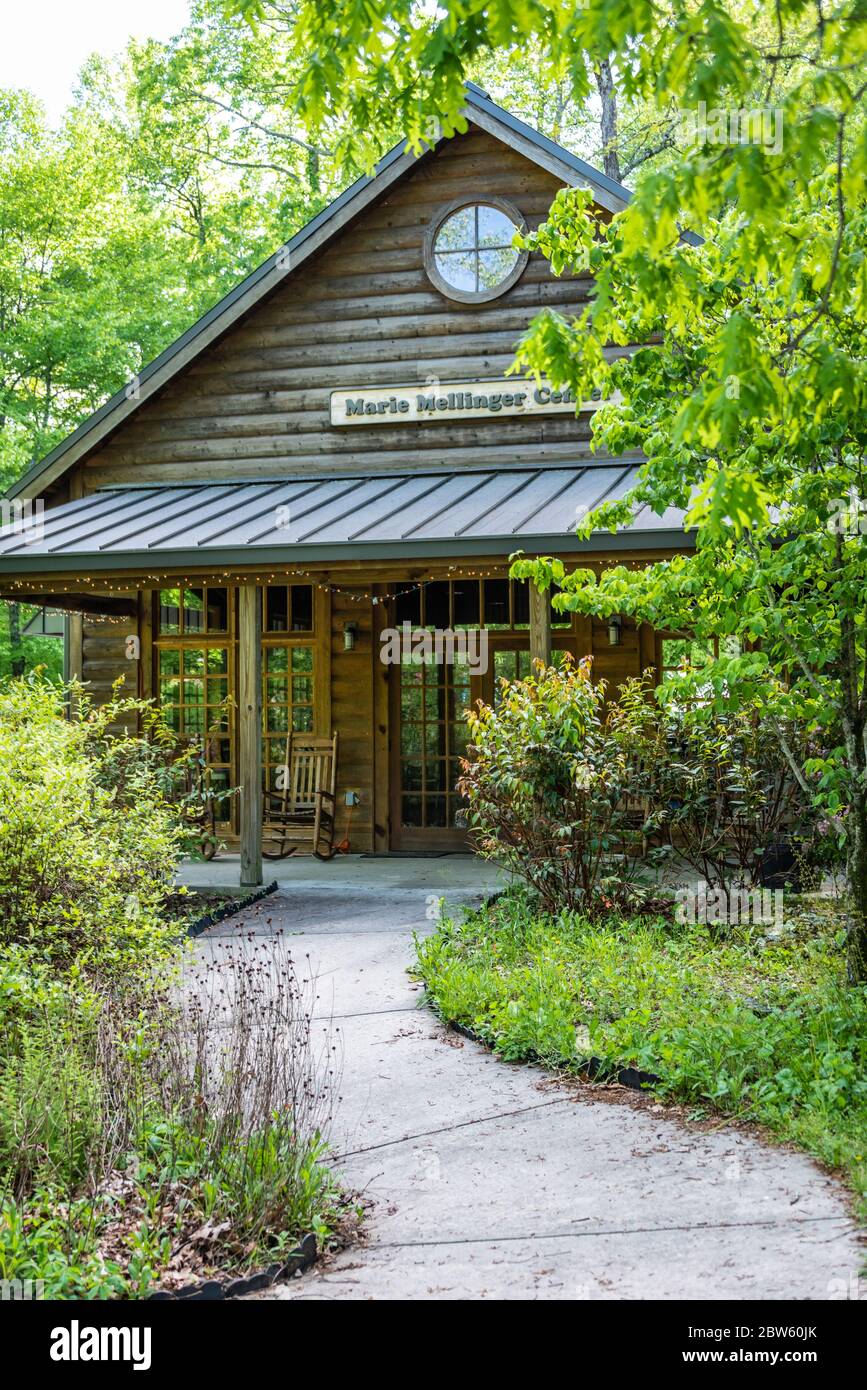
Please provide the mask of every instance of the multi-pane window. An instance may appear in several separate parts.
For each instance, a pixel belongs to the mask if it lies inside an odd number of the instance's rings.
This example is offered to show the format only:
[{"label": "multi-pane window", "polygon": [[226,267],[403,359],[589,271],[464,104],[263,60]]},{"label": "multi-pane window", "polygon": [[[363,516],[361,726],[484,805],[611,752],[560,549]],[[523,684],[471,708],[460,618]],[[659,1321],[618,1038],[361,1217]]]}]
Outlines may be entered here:
[{"label": "multi-pane window", "polygon": [[455,816],[462,803],[455,791],[455,783],[461,772],[459,760],[467,748],[468,730],[464,715],[470,704],[470,671],[467,662],[456,654],[455,662],[438,664],[432,659],[421,665],[405,657],[401,666],[400,776],[401,792],[401,824],[410,827],[448,828],[455,826]]},{"label": "multi-pane window", "polygon": [[206,760],[210,769],[211,785],[215,790],[228,789],[232,784],[233,748],[231,718],[227,700],[229,692],[229,648],[224,645],[160,645],[157,656],[159,701],[166,722],[181,740],[194,740],[204,746]]},{"label": "multi-pane window", "polygon": [[[395,619],[398,625],[408,622],[414,627],[460,630],[484,627],[491,631],[502,630],[529,630],[529,582],[498,578],[470,578],[429,582],[420,587],[415,586],[398,589],[395,610]],[[571,614],[557,612],[552,608],[550,612],[551,627],[568,630],[572,624]]]},{"label": "multi-pane window", "polygon": [[448,285],[471,293],[493,288],[506,278],[518,260],[520,252],[512,245],[517,228],[510,218],[498,208],[482,204],[477,204],[457,210],[443,222],[435,238],[434,249],[437,269]]},{"label": "multi-pane window", "polygon": [[229,631],[229,592],[226,586],[182,586],[161,590],[159,598],[159,619],[158,630],[160,635],[192,636],[204,633],[224,633]]},{"label": "multi-pane window", "polygon": [[[511,681],[526,679],[532,674],[532,658],[528,649],[509,649],[495,650],[493,654],[493,668],[494,678],[493,703],[495,707],[501,702],[504,693],[502,680]],[[551,650],[551,666],[559,667],[567,653],[562,650]]]},{"label": "multi-pane window", "polygon": [[[235,740],[236,661],[234,589],[221,586],[181,585],[160,590],[155,643],[157,694],[167,723],[181,741],[195,739],[202,744],[213,788],[238,786]],[[312,584],[274,584],[263,587],[263,676],[263,757],[266,785],[275,790],[278,769],[285,763],[287,734],[314,732],[314,609]],[[231,799],[225,803],[233,817],[237,802]]]},{"label": "multi-pane window", "polygon": [[263,599],[264,603],[263,624],[265,633],[296,632],[306,633],[313,631],[313,587],[309,584],[269,584],[264,588]]},{"label": "multi-pane window", "polygon": [[312,733],[314,729],[314,654],[312,645],[267,645],[263,652],[263,713],[264,735],[263,759],[267,787],[276,790],[278,769],[285,764],[288,733]]}]

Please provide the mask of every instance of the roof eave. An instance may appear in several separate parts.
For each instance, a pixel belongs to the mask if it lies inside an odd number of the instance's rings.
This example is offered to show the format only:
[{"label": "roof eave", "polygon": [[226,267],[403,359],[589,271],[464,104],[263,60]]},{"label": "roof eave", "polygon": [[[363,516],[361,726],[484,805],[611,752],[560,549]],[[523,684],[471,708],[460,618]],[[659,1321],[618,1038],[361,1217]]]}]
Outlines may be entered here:
[{"label": "roof eave", "polygon": [[679,529],[629,529],[615,533],[601,532],[584,541],[571,534],[479,537],[446,537],[404,541],[296,543],[289,548],[241,546],[170,550],[131,550],[123,553],[85,552],[45,555],[0,557],[0,588],[4,577],[50,577],[57,574],[154,575],[196,570],[212,572],[217,569],[260,570],[273,566],[350,561],[391,561],[501,555],[505,558],[518,550],[534,554],[588,554],[637,551],[681,551],[694,549],[694,533]]}]

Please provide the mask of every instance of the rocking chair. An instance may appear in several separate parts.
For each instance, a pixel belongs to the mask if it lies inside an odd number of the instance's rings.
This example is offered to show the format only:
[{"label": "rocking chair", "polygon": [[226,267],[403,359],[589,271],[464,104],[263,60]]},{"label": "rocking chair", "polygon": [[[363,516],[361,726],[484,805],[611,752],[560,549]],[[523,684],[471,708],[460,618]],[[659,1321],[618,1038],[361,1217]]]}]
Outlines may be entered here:
[{"label": "rocking chair", "polygon": [[330,738],[291,733],[287,735],[284,764],[281,770],[283,787],[276,792],[265,792],[263,824],[263,855],[270,859],[283,859],[305,846],[319,859],[328,860],[335,856],[334,839],[336,803],[337,733]]}]

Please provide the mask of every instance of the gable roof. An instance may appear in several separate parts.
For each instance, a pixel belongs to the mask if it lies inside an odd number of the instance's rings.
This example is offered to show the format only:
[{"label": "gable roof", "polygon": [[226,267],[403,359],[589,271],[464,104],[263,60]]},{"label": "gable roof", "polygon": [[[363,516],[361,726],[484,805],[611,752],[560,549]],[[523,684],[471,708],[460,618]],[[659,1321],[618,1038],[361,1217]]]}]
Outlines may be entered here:
[{"label": "gable roof", "polygon": [[[31,466],[9,490],[8,497],[34,498],[61,477],[237,321],[366,208],[445,141],[443,137],[416,155],[401,140],[378,162],[373,173],[358,179],[136,375],[134,391],[127,385],[108,400],[44,458]],[[567,186],[588,186],[599,205],[611,212],[623,210],[630,198],[630,191],[493,102],[477,84],[466,83],[465,118],[561,180]]]}]

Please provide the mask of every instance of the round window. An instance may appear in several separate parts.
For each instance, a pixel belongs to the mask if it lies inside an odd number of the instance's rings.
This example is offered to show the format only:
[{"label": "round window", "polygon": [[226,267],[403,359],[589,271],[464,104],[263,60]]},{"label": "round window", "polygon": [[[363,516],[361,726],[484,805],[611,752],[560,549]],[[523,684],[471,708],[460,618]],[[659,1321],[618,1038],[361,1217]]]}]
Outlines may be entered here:
[{"label": "round window", "polygon": [[428,229],[425,248],[425,262],[428,276],[439,291],[451,298],[466,302],[482,302],[500,295],[517,282],[527,262],[528,252],[512,245],[515,234],[527,228],[520,213],[504,200],[492,198],[486,201],[464,200],[451,204],[440,212]]}]

